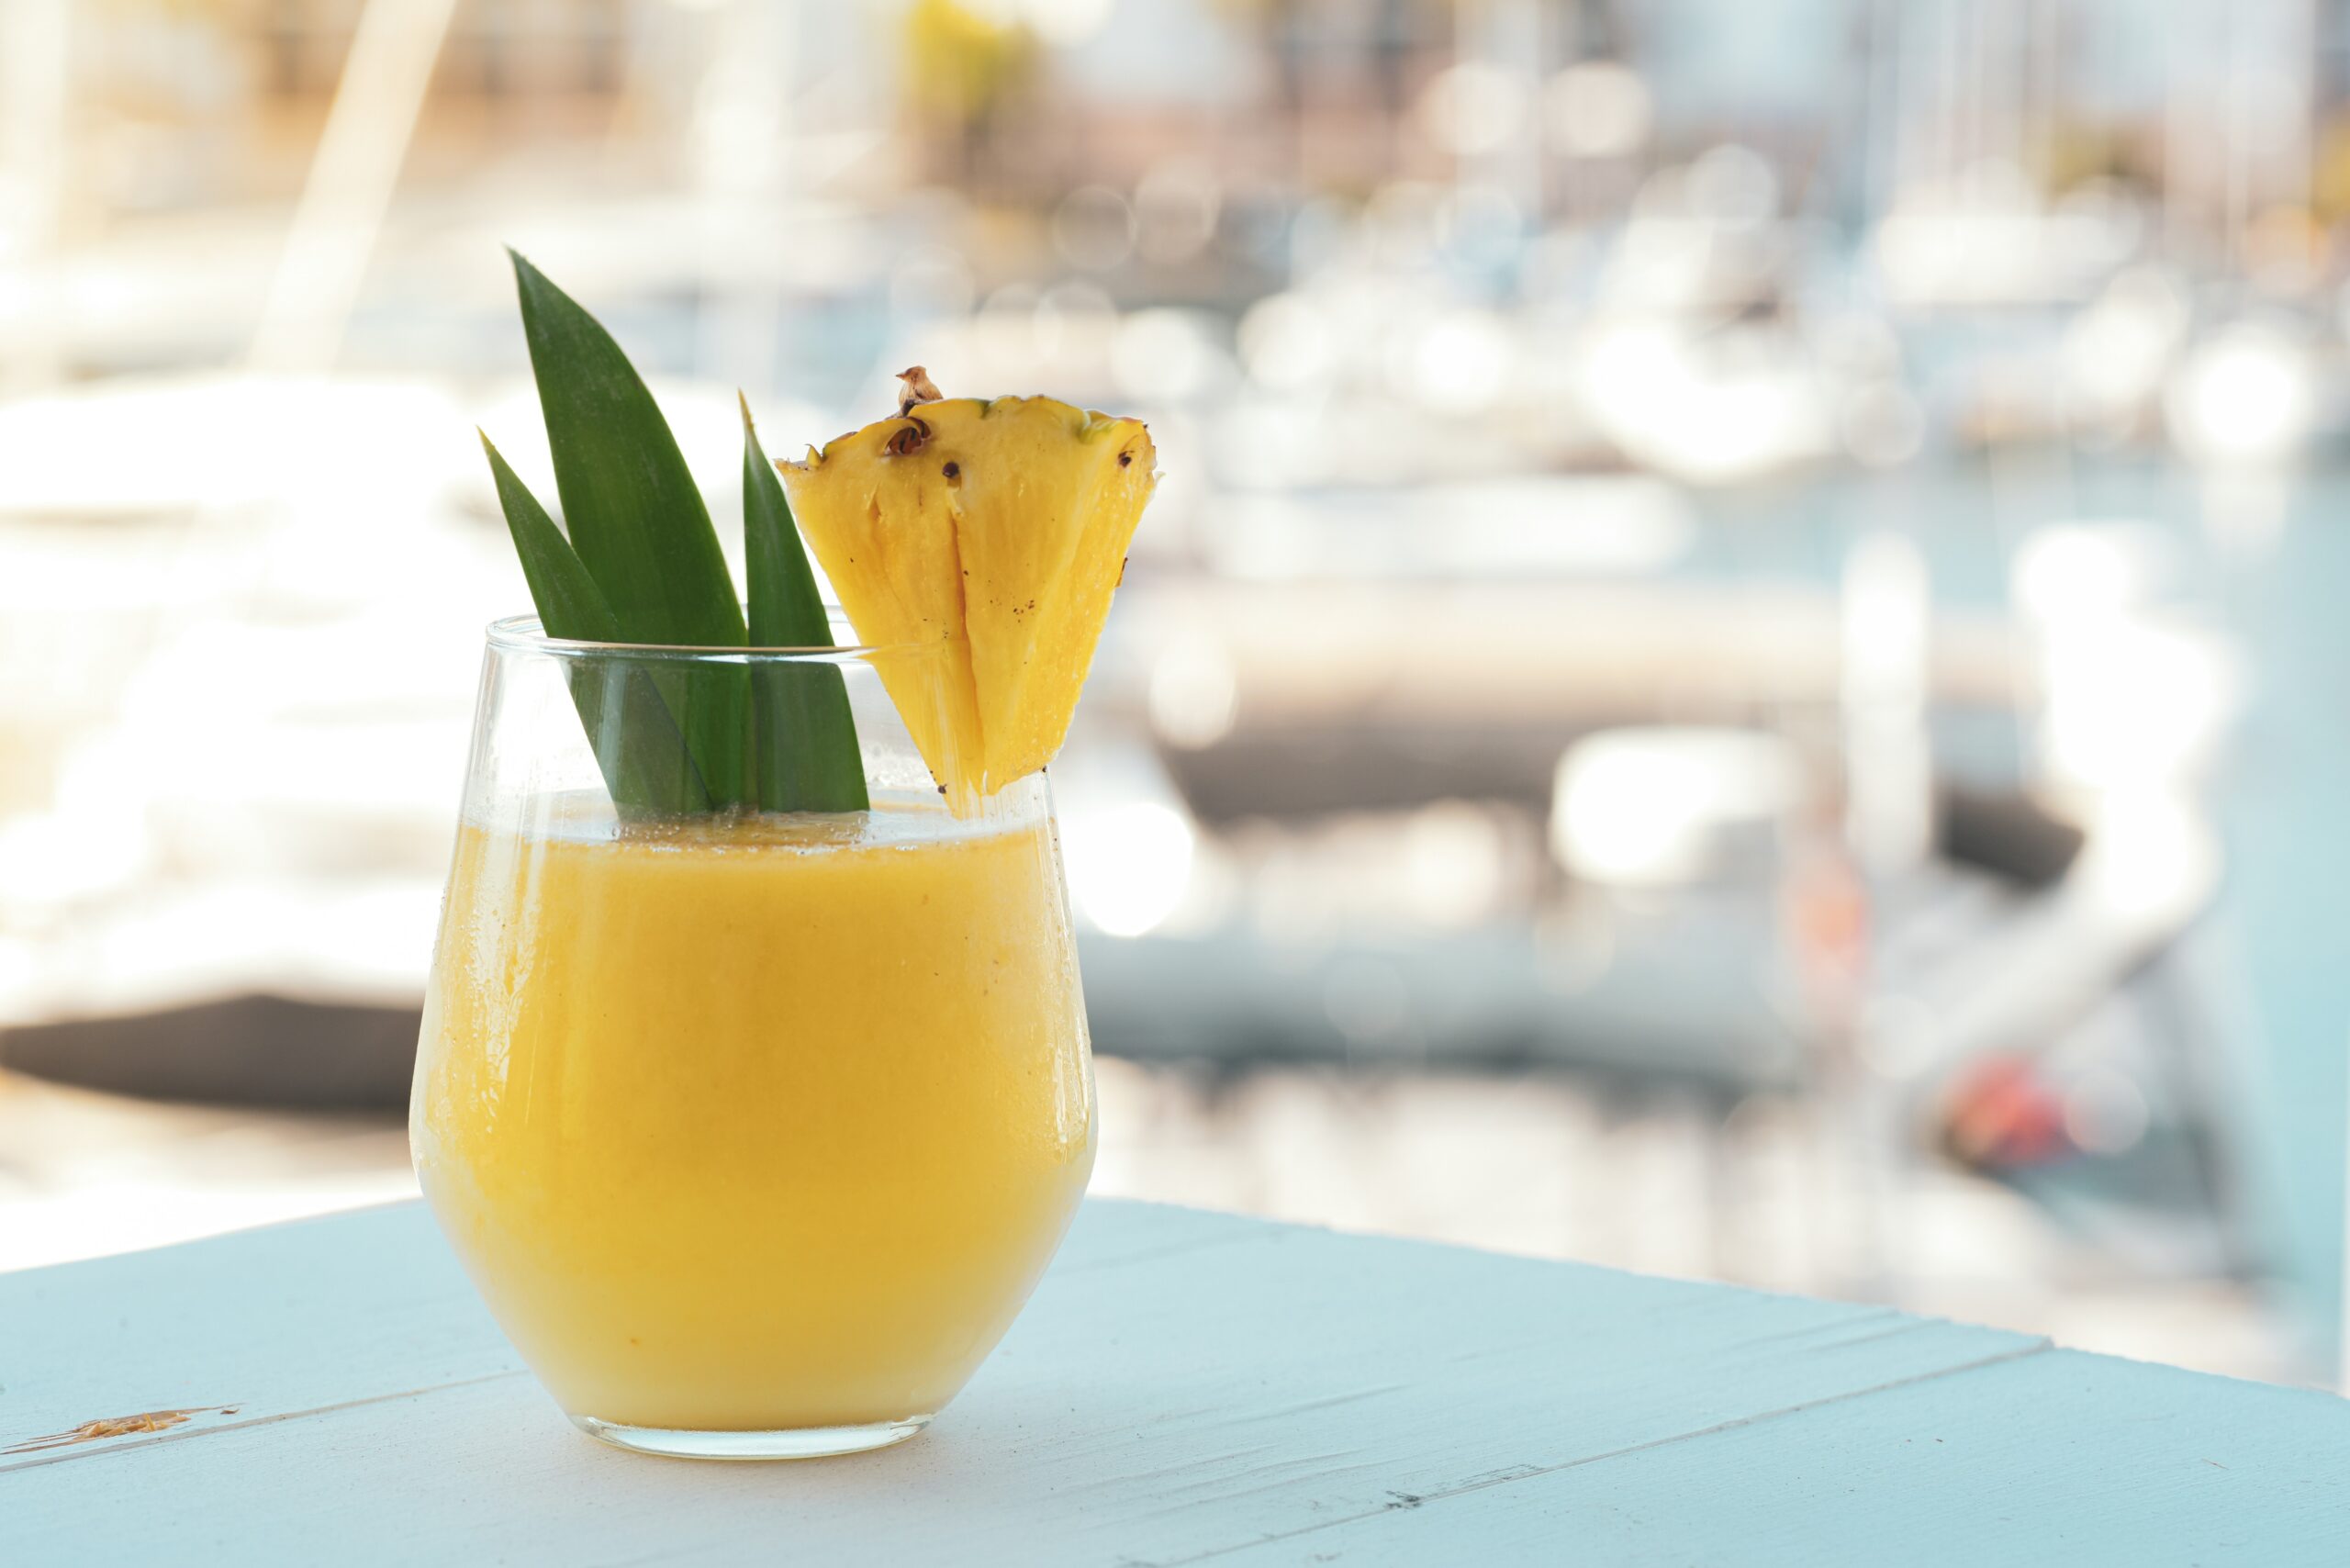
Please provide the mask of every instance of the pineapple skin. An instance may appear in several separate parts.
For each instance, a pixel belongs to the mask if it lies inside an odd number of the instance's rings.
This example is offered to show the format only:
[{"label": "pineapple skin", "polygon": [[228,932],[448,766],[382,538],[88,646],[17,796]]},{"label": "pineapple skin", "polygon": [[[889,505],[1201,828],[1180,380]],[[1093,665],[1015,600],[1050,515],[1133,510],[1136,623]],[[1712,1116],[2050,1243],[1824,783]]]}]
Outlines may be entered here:
[{"label": "pineapple skin", "polygon": [[990,793],[1046,766],[1060,748],[1094,654],[1129,543],[1156,481],[1156,452],[1145,425],[1045,398],[931,400],[834,441],[801,462],[778,465],[796,518],[859,636],[873,645],[945,644],[945,659],[880,659],[881,676],[933,773],[957,802]]}]

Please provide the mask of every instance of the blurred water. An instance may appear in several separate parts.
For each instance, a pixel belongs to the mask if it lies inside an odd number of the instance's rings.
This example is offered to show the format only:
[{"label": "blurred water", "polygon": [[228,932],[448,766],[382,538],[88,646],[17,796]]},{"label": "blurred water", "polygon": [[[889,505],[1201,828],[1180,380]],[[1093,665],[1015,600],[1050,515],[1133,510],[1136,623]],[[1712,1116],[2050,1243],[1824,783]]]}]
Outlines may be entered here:
[{"label": "blurred water", "polygon": [[[1790,491],[1701,495],[1695,503],[1707,522],[1682,571],[1695,579],[1831,583],[1854,538],[1887,526],[1916,541],[1929,561],[1938,605],[1997,607],[2008,602],[2017,546],[2033,529],[2076,519],[2142,525],[2167,553],[2161,598],[2182,615],[2221,632],[2241,654],[2246,706],[2208,790],[2230,865],[2218,903],[2185,938],[2183,958],[2224,1013],[2202,1023],[2221,1032],[2235,1106],[2249,1117],[2241,1147],[2255,1183],[2249,1211],[2315,1324],[2334,1321],[2342,1302],[2344,1166],[2350,1114],[2350,845],[2342,819],[2350,793],[2350,476],[2324,469],[2293,476],[2247,498],[2215,487],[2210,476],[2169,460],[2076,460],[2048,453],[1918,476],[1829,477]],[[2008,715],[1979,715],[1937,734],[1938,761],[1973,775],[2012,780],[2028,759],[2032,739]],[[2230,509],[2257,508],[2259,538],[2240,541]]]}]

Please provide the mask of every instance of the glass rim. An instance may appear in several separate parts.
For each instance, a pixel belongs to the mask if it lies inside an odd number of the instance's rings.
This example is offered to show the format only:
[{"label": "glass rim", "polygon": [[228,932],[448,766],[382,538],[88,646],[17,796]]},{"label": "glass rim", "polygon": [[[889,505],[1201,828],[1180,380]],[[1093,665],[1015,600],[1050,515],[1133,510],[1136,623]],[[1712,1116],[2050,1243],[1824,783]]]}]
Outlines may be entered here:
[{"label": "glass rim", "polygon": [[[522,612],[492,620],[484,630],[489,647],[566,658],[616,657],[712,662],[783,661],[808,662],[850,658],[926,656],[965,641],[962,637],[892,644],[854,644],[817,646],[668,644],[560,638],[546,633],[540,615]],[[829,619],[843,626],[848,624],[836,605],[824,605]]]}]

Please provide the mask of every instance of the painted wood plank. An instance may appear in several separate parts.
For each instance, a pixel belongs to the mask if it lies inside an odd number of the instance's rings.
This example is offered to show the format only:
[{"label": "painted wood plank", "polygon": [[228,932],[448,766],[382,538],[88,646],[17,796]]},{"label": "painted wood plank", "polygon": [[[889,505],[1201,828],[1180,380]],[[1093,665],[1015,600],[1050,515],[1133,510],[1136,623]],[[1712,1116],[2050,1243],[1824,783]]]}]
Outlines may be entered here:
[{"label": "painted wood plank", "polygon": [[497,1375],[522,1376],[522,1363],[500,1336],[419,1205],[412,1203],[236,1234],[197,1243],[0,1276],[0,1449],[95,1418],[163,1408],[236,1406],[238,1415],[205,1414],[192,1427],[258,1420],[401,1390],[446,1386]]},{"label": "painted wood plank", "polygon": [[[794,1467],[700,1467],[621,1455],[576,1436],[508,1358],[418,1208],[405,1207],[0,1281],[0,1435],[21,1436],[183,1400],[240,1404],[237,1415],[105,1445],[0,1460],[0,1549],[94,1559],[378,1562],[556,1558],[581,1562],[767,1561],[778,1550],[891,1560],[1174,1562],[1233,1550],[1334,1518],[1415,1511],[1401,1504],[1797,1407],[2037,1353],[2037,1340],[1857,1307],[1131,1204],[1089,1204],[1066,1251],[1003,1349],[928,1436],[880,1456]],[[90,1364],[61,1373],[26,1345],[67,1348]],[[375,1275],[395,1305],[367,1300]]]},{"label": "painted wood plank", "polygon": [[1013,1338],[931,1435],[886,1455],[799,1467],[695,1467],[613,1453],[572,1434],[500,1342],[419,1209],[408,1206],[0,1280],[0,1440],[177,1403],[238,1403],[237,1412],[97,1445],[0,1458],[0,1561],[567,1560],[588,1562],[766,1561],[778,1554],[1034,1562],[1558,1561],[1981,1562],[1994,1555],[2134,1562],[2341,1562],[2350,1555],[2350,1406],[2338,1400],[2060,1352],[2022,1338],[1884,1312],[1129,1204],[1092,1204]]},{"label": "painted wood plank", "polygon": [[2350,1560],[2350,1404],[2330,1394],[2274,1388],[2077,1352],[2057,1351],[1926,1380],[1522,1477],[1424,1497],[1407,1508],[1315,1522],[1248,1547],[1182,1560],[1236,1568],[1336,1563],[1360,1568],[1457,1560],[1463,1542],[1481,1564],[1553,1564],[1569,1540],[1578,1561],[1600,1562],[1900,1563],[1911,1568],[2041,1562],[2140,1568],[2149,1564],[2258,1564],[2265,1568],[2339,1568]]},{"label": "painted wood plank", "polygon": [[[274,1419],[332,1406],[526,1372],[420,1205],[411,1202],[59,1267],[0,1274],[0,1449],[95,1418],[155,1409],[198,1409],[177,1432]],[[1108,1226],[1087,1215],[1056,1269],[1085,1271],[1235,1239],[1220,1216],[1158,1205],[1140,1205]],[[0,1472],[18,1462],[0,1454]]]}]

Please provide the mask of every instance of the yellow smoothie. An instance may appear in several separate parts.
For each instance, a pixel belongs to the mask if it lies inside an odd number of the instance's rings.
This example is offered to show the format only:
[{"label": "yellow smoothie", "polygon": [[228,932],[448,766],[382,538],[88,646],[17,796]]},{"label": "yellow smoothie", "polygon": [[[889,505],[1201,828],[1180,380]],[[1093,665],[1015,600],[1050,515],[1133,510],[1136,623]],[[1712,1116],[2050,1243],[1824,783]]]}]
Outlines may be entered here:
[{"label": "yellow smoothie", "polygon": [[826,818],[719,818],[623,828],[573,802],[540,802],[528,831],[462,828],[426,1007],[410,1131],[424,1193],[501,1325],[540,1378],[569,1411],[618,1425],[726,1430],[865,1425],[933,1414],[960,1387],[1013,1320],[1073,1216],[1094,1159],[1090,1052],[1052,827],[1040,808],[1009,823],[961,823],[934,804],[877,802],[874,812]]}]

